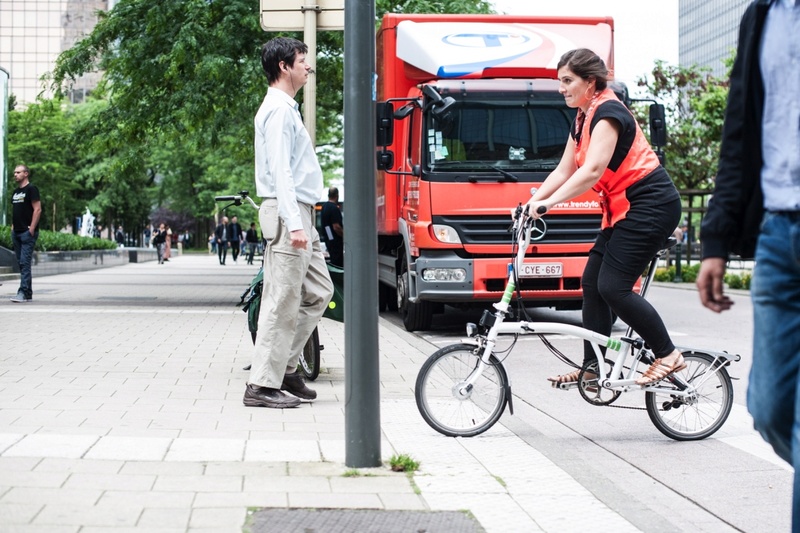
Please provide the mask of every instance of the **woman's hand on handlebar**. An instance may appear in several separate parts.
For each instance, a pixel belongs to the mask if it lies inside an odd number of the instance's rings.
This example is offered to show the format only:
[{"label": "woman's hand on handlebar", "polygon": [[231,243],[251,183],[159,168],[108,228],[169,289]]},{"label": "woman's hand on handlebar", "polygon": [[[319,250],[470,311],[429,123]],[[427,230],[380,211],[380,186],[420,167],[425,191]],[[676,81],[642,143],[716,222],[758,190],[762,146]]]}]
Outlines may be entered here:
[{"label": "woman's hand on handlebar", "polygon": [[540,218],[543,215],[549,210],[550,206],[550,202],[546,201],[535,201],[532,199],[526,204],[525,208],[527,212],[527,216],[536,219]]}]

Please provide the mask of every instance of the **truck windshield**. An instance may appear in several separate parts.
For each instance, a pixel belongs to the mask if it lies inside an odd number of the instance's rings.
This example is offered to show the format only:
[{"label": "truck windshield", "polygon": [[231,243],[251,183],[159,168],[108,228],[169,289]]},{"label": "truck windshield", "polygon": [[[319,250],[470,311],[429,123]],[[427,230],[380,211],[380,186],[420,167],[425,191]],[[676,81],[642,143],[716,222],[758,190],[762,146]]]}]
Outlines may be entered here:
[{"label": "truck windshield", "polygon": [[438,116],[428,113],[426,119],[426,149],[428,169],[435,172],[489,170],[493,167],[514,171],[551,171],[556,168],[562,155],[576,111],[567,107],[562,97],[556,94],[552,99],[541,100],[537,99],[523,100],[499,99],[472,94],[467,98],[459,99],[442,114]]}]

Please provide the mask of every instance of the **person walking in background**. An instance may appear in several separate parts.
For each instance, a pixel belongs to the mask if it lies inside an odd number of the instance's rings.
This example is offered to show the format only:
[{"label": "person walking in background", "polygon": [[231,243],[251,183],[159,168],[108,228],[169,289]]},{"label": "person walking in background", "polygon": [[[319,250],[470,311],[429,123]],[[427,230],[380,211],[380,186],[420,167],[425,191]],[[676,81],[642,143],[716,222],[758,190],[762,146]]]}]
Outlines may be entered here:
[{"label": "person walking in background", "polygon": [[321,210],[321,225],[323,232],[323,236],[329,255],[330,264],[340,267],[344,267],[343,252],[343,219],[339,204],[339,192],[337,187],[331,187],[328,192],[328,201],[323,204]]},{"label": "person walking in background", "polygon": [[[279,37],[267,42],[262,48],[261,61],[268,80],[269,89],[254,119],[255,135],[255,176],[257,195],[264,199],[259,209],[259,219],[263,237],[269,241],[266,251],[262,298],[253,361],[243,400],[245,406],[280,408],[298,406],[301,399],[312,400],[318,395],[306,385],[297,368],[301,351],[317,325],[333,293],[333,287],[322,252],[318,234],[314,226],[315,204],[323,191],[323,177],[313,144],[303,123],[294,97],[307,81],[311,69],[305,60],[308,49],[305,44],[295,39]],[[287,390],[292,396],[288,396],[281,391]]]},{"label": "person walking in background", "polygon": [[115,240],[119,248],[120,247],[124,247],[125,245],[125,237],[123,228],[120,224],[117,228],[117,229],[115,233]]},{"label": "person walking in background", "polygon": [[246,237],[245,237],[248,248],[247,264],[252,265],[256,249],[258,245],[258,233],[256,229],[256,225],[253,221],[250,226],[246,233]]},{"label": "person walking in background", "polygon": [[164,256],[163,261],[168,262],[171,257],[172,237],[173,233],[169,225],[167,224],[165,225],[166,231],[166,235]]},{"label": "person walking in background", "polygon": [[158,263],[160,264],[164,264],[164,256],[166,247],[167,233],[166,228],[163,222],[158,226],[160,227],[154,232],[152,239],[152,245],[157,249]]},{"label": "person walking in background", "polygon": [[228,240],[228,217],[223,217],[221,221],[217,226],[215,230],[215,239],[218,255],[220,265],[225,265],[226,263]]},{"label": "person walking in background", "polygon": [[229,243],[231,248],[232,258],[235,266],[237,263],[237,259],[240,253],[241,247],[241,243],[243,239],[243,231],[236,216],[233,216],[229,225],[228,226],[228,235]]},{"label": "person walking in background", "polygon": [[11,298],[12,303],[32,302],[32,266],[33,254],[39,231],[38,227],[42,211],[39,191],[37,187],[30,182],[30,169],[25,165],[18,165],[14,171],[14,178],[17,186],[12,195],[12,205],[13,209],[11,238],[20,272],[20,285],[16,295]]},{"label": "person walking in background", "polygon": [[791,0],[758,0],[749,5],[741,20],[736,58],[732,69],[715,188],[701,226],[702,263],[696,281],[702,305],[717,313],[730,309],[734,302],[724,293],[724,279],[729,252],[744,258],[755,258],[751,292],[754,316],[753,357],[747,393],[747,404],[756,428],[779,456],[794,467],[792,531],[800,532],[800,413],[798,409],[800,381],[800,156],[800,97],[797,92],[798,70],[796,66],[800,58],[800,6]]}]

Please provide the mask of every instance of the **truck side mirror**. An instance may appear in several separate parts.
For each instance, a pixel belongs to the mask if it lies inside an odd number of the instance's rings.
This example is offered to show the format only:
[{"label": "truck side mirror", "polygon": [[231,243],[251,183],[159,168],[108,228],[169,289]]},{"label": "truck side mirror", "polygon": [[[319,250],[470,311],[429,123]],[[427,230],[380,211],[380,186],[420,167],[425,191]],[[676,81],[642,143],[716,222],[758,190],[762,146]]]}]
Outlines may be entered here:
[{"label": "truck side mirror", "polygon": [[391,145],[393,142],[394,116],[394,108],[391,102],[380,102],[376,104],[376,118],[377,122],[376,129],[376,145],[385,147]]},{"label": "truck side mirror", "polygon": [[376,162],[378,170],[382,171],[391,170],[394,165],[394,155],[393,151],[384,149],[377,152],[377,158]]},{"label": "truck side mirror", "polygon": [[650,140],[652,145],[658,147],[662,147],[666,145],[667,141],[666,121],[664,104],[651,104],[649,109]]}]

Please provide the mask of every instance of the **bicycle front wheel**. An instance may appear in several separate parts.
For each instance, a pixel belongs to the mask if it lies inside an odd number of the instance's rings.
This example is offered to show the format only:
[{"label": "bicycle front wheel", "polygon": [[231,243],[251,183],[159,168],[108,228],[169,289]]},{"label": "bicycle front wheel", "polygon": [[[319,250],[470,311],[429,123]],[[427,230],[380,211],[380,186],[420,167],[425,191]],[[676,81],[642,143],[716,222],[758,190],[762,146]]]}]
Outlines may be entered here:
[{"label": "bicycle front wheel", "polygon": [[298,368],[308,380],[313,381],[318,377],[320,370],[320,347],[318,329],[315,328],[304,347],[299,360]]},{"label": "bicycle front wheel", "polygon": [[685,382],[696,388],[696,394],[689,399],[671,394],[667,387],[668,381],[664,380],[657,390],[646,393],[646,406],[649,417],[658,430],[668,437],[679,441],[698,440],[706,438],[716,432],[728,418],[732,407],[734,394],[731,379],[725,367],[720,367],[721,361],[708,354],[696,352],[682,352],[687,367],[676,374]]},{"label": "bicycle front wheel", "polygon": [[507,375],[501,363],[492,354],[489,363],[470,385],[465,382],[477,368],[480,362],[480,349],[476,346],[468,344],[457,344],[440,349],[430,356],[423,365],[416,380],[415,395],[417,406],[422,417],[433,429],[447,436],[457,436],[468,437],[483,433],[494,425],[503,413],[507,402],[508,380]]}]

